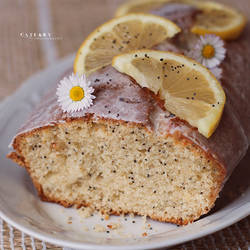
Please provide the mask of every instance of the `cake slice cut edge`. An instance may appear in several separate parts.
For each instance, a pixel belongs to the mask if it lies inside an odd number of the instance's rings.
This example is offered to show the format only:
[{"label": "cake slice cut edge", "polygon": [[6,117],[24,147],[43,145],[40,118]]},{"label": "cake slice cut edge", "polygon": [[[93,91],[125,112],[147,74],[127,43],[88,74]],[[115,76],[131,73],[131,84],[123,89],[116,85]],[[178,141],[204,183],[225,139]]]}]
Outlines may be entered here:
[{"label": "cake slice cut edge", "polygon": [[106,214],[113,214],[118,215],[131,213],[145,216],[158,221],[184,225],[194,221],[204,214],[208,213],[213,206],[225,179],[226,171],[223,165],[210,154],[177,132],[173,134],[157,135],[142,124],[102,118],[98,119],[89,116],[78,118],[73,118],[63,123],[34,129],[17,135],[13,144],[14,151],[7,156],[20,165],[26,168],[42,200],[61,204],[66,207],[75,206],[87,206]]}]

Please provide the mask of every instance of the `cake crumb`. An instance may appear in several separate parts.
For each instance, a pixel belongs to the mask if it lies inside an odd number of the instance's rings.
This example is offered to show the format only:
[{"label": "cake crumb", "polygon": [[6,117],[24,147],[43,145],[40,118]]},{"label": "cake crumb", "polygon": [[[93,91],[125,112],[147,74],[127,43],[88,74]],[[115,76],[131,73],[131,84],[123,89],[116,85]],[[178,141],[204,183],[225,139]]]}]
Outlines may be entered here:
[{"label": "cake crumb", "polygon": [[67,223],[70,224],[72,224],[72,219],[73,219],[70,215],[67,219]]},{"label": "cake crumb", "polygon": [[111,223],[107,225],[108,228],[112,230],[116,230],[121,228],[123,226],[119,223]]},{"label": "cake crumb", "polygon": [[91,207],[82,207],[77,210],[77,211],[80,217],[84,219],[91,217],[94,211]]},{"label": "cake crumb", "polygon": [[99,224],[96,224],[93,229],[94,229],[95,232],[105,232],[106,230],[107,229],[103,226]]},{"label": "cake crumb", "polygon": [[105,220],[109,220],[109,215],[107,214],[105,214],[104,217]]}]

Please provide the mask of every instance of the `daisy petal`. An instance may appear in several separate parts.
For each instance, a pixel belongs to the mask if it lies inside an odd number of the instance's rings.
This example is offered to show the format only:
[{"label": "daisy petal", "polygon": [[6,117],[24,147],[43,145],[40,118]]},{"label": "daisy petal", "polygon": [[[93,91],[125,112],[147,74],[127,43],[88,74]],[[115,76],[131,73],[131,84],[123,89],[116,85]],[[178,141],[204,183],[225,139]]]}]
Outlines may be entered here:
[{"label": "daisy petal", "polygon": [[[66,112],[71,113],[83,110],[89,108],[92,104],[93,106],[93,101],[91,100],[95,99],[95,96],[91,94],[95,91],[93,87],[91,87],[91,82],[87,80],[86,76],[84,75],[79,76],[78,74],[74,75],[73,73],[67,77],[63,78],[58,85],[56,93],[58,102],[60,107],[62,108],[63,112]],[[77,98],[73,100],[71,98],[70,92],[72,88],[78,86],[82,89],[83,93],[82,92],[83,98],[76,101]]]},{"label": "daisy petal", "polygon": [[[226,55],[226,50],[224,47],[224,41],[219,37],[215,35],[206,35],[204,36],[200,36],[200,37],[194,46],[192,50],[187,52],[186,55],[192,58],[202,64],[206,67],[210,69],[215,67],[221,64],[221,62],[225,59]],[[205,46],[214,48],[214,53],[204,53],[204,48]]]}]

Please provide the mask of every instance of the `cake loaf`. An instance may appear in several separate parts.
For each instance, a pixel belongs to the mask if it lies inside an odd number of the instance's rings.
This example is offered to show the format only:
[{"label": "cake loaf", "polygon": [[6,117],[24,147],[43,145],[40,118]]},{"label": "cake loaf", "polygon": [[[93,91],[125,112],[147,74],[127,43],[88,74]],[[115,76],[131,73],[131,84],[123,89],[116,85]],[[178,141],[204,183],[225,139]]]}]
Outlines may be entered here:
[{"label": "cake loaf", "polygon": [[[13,141],[13,150],[8,157],[27,170],[42,200],[61,204],[66,207],[73,206],[88,206],[103,213],[120,215],[130,213],[147,216],[155,220],[183,225],[192,222],[208,212],[213,207],[221,189],[233,170],[244,156],[248,148],[250,133],[248,125],[250,121],[250,109],[248,103],[250,96],[248,75],[250,62],[248,45],[250,40],[247,31],[237,40],[227,43],[227,58],[222,64],[223,72],[222,83],[228,98],[220,124],[214,134],[208,139],[203,136],[196,129],[163,108],[159,100],[149,91],[139,86],[132,78],[115,70],[111,65],[91,74],[88,78],[95,90],[95,96],[94,105],[84,110],[69,114],[62,111],[57,101],[56,92],[57,81],[50,92],[36,108],[30,118],[18,132]],[[184,37],[180,37],[165,44],[172,50],[182,51],[180,44]],[[194,16],[194,10],[190,8],[190,15]]]}]

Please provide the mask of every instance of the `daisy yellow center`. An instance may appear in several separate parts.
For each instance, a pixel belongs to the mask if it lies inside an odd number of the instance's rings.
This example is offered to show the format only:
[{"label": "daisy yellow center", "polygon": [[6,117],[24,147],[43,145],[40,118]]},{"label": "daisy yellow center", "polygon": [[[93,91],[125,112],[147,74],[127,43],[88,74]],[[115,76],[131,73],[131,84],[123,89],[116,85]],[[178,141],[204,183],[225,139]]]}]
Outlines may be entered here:
[{"label": "daisy yellow center", "polygon": [[207,59],[210,59],[214,57],[215,55],[215,48],[211,45],[207,44],[209,45],[205,45],[203,48],[202,52],[202,56]]},{"label": "daisy yellow center", "polygon": [[79,87],[80,86],[76,86],[72,88],[71,87],[70,94],[69,93],[71,100],[76,101],[81,101],[84,97],[84,92],[83,88]]}]

